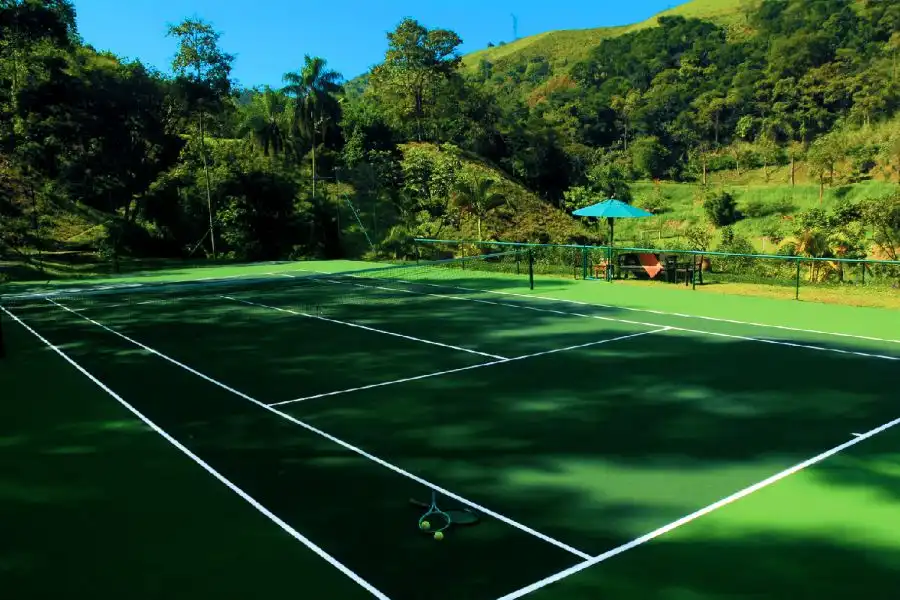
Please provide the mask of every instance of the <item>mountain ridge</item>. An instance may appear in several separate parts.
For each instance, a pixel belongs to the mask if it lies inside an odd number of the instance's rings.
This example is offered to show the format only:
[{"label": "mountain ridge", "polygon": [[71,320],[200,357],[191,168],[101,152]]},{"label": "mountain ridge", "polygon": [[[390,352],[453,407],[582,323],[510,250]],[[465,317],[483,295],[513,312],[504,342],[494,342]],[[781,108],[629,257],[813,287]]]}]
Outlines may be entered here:
[{"label": "mountain ridge", "polygon": [[496,67],[518,62],[522,57],[526,60],[542,55],[553,67],[570,67],[587,57],[591,51],[604,40],[656,26],[660,17],[675,16],[704,19],[726,27],[734,36],[748,33],[748,29],[740,23],[746,21],[745,12],[757,4],[757,0],[692,0],[661,12],[641,22],[619,26],[547,31],[506,43],[470,52],[462,57],[463,70],[476,71],[483,60],[490,62]]}]

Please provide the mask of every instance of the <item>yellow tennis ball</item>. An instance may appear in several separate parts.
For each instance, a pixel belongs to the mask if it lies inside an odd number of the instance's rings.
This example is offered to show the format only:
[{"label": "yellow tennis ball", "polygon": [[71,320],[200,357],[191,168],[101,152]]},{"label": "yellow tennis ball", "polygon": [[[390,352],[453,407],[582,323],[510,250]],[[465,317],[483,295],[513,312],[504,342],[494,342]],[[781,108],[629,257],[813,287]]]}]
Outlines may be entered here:
[{"label": "yellow tennis ball", "polygon": [[421,529],[422,529],[426,531],[430,529],[430,523],[427,521],[422,521],[420,525]]},{"label": "yellow tennis ball", "polygon": [[434,533],[434,539],[439,541],[443,539],[444,536],[442,532],[439,531]]}]

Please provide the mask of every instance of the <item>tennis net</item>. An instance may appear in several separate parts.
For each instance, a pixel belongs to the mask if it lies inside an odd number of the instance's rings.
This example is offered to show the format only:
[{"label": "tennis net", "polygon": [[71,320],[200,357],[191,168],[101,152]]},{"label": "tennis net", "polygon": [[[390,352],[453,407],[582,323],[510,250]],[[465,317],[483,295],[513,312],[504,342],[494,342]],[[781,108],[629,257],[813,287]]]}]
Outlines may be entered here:
[{"label": "tennis net", "polygon": [[460,258],[377,267],[351,271],[329,273],[300,268],[262,275],[237,276],[215,280],[170,282],[143,284],[133,282],[63,289],[33,291],[25,293],[0,295],[0,305],[13,312],[61,305],[74,310],[129,307],[136,309],[143,305],[160,304],[172,305],[228,299],[277,299],[288,304],[293,309],[323,314],[338,306],[395,303],[407,302],[418,294],[434,293],[439,287],[448,290],[478,283],[480,288],[488,289],[493,285],[534,285],[527,253],[519,250]]}]

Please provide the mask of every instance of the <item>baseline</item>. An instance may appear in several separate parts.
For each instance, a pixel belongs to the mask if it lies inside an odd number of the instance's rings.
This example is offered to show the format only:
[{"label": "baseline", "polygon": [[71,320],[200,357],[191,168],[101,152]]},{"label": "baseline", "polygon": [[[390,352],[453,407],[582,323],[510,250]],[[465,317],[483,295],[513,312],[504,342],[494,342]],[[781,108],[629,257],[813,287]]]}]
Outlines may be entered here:
[{"label": "baseline", "polygon": [[659,537],[732,503],[825,460],[841,452],[900,424],[900,417],[859,435],[853,439],[776,474],[666,525],[606,552],[497,599],[498,600],[515,600],[592,566],[598,564]]},{"label": "baseline", "polygon": [[592,342],[524,355],[512,358],[484,363],[448,370],[385,382],[330,392],[270,404],[267,406],[282,406],[327,397],[339,395],[430,378],[453,374],[496,365],[558,353],[591,347],[667,331],[671,328],[665,327],[658,329]]},{"label": "baseline", "polygon": [[381,600],[389,600],[388,597],[277,516],[259,502],[220,473],[116,393],[59,348],[42,336],[5,307],[0,306],[0,309],[37,339],[57,354],[163,438],[257,510],[278,526],[356,583]]},{"label": "baseline", "polygon": [[252,397],[208,376],[197,370],[97,321],[76,312],[48,298],[50,303],[77,316],[106,331],[115,335],[144,350],[193,374],[210,383],[244,399],[276,415],[392,471],[494,518],[583,559],[589,559],[590,555],[507,517],[469,500],[407,471],[286,413],[278,410]]}]

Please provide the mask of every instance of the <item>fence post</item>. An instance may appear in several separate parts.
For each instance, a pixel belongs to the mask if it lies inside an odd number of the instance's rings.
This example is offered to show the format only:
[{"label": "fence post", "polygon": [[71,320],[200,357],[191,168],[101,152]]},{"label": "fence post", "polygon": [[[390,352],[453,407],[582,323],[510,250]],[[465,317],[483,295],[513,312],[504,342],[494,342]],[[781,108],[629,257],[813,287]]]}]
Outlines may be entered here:
[{"label": "fence post", "polygon": [[606,280],[611,283],[612,279],[612,248],[611,243],[607,248],[607,257],[606,276]]},{"label": "fence post", "polygon": [[535,289],[534,288],[534,256],[533,249],[529,249],[528,253],[529,273],[529,285],[531,290]]},{"label": "fence post", "polygon": [[588,249],[583,246],[580,248],[582,255],[582,279],[587,281],[589,268],[588,261]]},{"label": "fence post", "polygon": [[799,300],[799,296],[801,276],[801,261],[798,256],[796,260],[796,270],[795,293],[795,300]]},{"label": "fence post", "polygon": [[696,290],[696,286],[697,274],[698,269],[702,269],[702,256],[692,255],[692,259],[694,264],[691,274],[691,280],[692,290]]},{"label": "fence post", "polygon": [[861,284],[865,286],[866,267],[866,263],[864,260],[861,264],[862,269],[862,273]]}]

